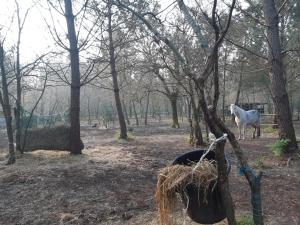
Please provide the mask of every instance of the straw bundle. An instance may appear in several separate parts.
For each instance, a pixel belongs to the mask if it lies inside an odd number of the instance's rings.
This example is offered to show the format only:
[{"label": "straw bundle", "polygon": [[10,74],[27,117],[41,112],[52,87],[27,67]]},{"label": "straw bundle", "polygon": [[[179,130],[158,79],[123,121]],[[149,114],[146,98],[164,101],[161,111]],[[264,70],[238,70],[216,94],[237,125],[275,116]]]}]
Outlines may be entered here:
[{"label": "straw bundle", "polygon": [[[217,178],[217,169],[214,161],[210,161],[205,159],[198,164],[194,163],[188,166],[186,165],[174,165],[168,166],[162,169],[159,174],[158,179],[156,193],[156,199],[158,206],[160,221],[161,225],[171,225],[173,220],[173,216],[175,209],[177,198],[178,193],[186,195],[185,191],[187,185],[192,184],[196,186],[199,190],[203,191],[204,195],[205,196],[209,187],[212,182],[216,182]],[[206,201],[205,197],[204,198],[202,201]]]}]

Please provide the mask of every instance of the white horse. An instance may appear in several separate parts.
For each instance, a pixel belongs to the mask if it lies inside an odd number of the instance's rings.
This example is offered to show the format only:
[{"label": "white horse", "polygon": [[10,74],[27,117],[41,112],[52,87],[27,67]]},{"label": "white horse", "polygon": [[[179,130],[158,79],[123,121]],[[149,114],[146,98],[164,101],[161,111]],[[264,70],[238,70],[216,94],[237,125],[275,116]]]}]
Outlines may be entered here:
[{"label": "white horse", "polygon": [[257,137],[261,136],[260,135],[260,113],[256,110],[252,110],[246,111],[239,107],[233,104],[230,105],[231,114],[234,114],[235,116],[235,121],[238,127],[239,131],[239,141],[241,138],[241,129],[243,126],[243,139],[245,139],[245,129],[246,125],[250,125],[255,128],[254,129],[252,136],[254,139],[255,137],[255,133],[257,129]]}]

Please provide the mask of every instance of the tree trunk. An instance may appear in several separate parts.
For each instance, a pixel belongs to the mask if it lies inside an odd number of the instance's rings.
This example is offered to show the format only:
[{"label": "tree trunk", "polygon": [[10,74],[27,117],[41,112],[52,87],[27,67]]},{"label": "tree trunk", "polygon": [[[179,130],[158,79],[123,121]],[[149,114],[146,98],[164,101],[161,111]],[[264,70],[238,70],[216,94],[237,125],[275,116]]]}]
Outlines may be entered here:
[{"label": "tree trunk", "polygon": [[139,100],[139,105],[140,117],[141,121],[144,117],[144,109],[142,103],[142,99]]},{"label": "tree trunk", "polygon": [[73,154],[81,154],[82,146],[80,136],[80,79],[79,56],[79,50],[77,45],[78,41],[76,35],[74,21],[74,17],[72,7],[72,0],[64,0],[65,6],[65,16],[67,24],[68,35],[67,35],[69,42],[69,46],[70,46],[69,50],[71,65],[71,95],[70,118],[70,123],[71,127],[70,132],[70,152]]},{"label": "tree trunk", "polygon": [[235,100],[234,104],[237,105],[239,104],[239,102],[241,90],[243,78],[243,74],[244,62],[242,62],[241,65],[241,69],[239,77],[238,86]]},{"label": "tree trunk", "polygon": [[19,52],[20,44],[20,33],[19,36],[17,46],[16,72],[17,91],[16,105],[15,112],[16,130],[16,150],[22,153],[23,153],[21,147],[21,128],[22,130],[21,123],[21,94],[22,90],[21,83],[21,79],[20,60],[20,50]]},{"label": "tree trunk", "polygon": [[116,67],[115,54],[115,49],[113,40],[112,19],[112,0],[108,0],[108,24],[109,44],[110,64],[111,69],[111,73],[113,81],[114,93],[116,107],[118,115],[120,130],[120,139],[127,139],[127,131],[126,124],[122,108],[119,91],[119,87],[118,83]]},{"label": "tree trunk", "polygon": [[222,103],[222,118],[225,123],[225,102],[226,92],[225,94],[226,90],[226,78],[227,62],[227,57],[228,53],[227,48],[227,44],[225,49],[224,64],[223,79],[223,88]]},{"label": "tree trunk", "polygon": [[226,133],[235,153],[236,156],[239,162],[240,168],[240,172],[244,175],[248,182],[250,186],[251,194],[251,200],[253,215],[253,219],[255,223],[255,225],[262,225],[264,224],[262,211],[261,190],[261,182],[262,174],[260,171],[256,176],[256,174],[249,166],[247,160],[234,135],[225,125],[216,115],[213,115],[212,119],[214,124],[222,131],[220,132]]},{"label": "tree trunk", "polygon": [[225,149],[224,151],[226,141],[221,141],[223,142],[218,142],[216,145],[216,160],[218,164],[218,187],[222,194],[222,201],[225,207],[226,207],[226,211],[227,219],[229,224],[236,224],[235,220],[233,203],[230,191],[227,171],[228,173],[228,167],[225,156]]},{"label": "tree trunk", "polygon": [[[239,103],[241,90],[243,81],[244,64],[244,61],[242,61],[241,64],[241,68],[239,76],[238,85],[236,96],[234,103],[236,105],[240,104]],[[232,122],[236,121],[235,120],[235,116],[233,114],[231,117]]]},{"label": "tree trunk", "polygon": [[3,96],[0,90],[0,102],[2,106],[4,115],[5,116],[6,128],[8,138],[9,156],[7,163],[7,164],[11,164],[15,163],[16,159],[15,155],[13,139],[12,119],[11,109],[9,99],[8,85],[7,83],[6,72],[4,64],[4,51],[2,46],[0,46],[0,62],[2,82],[2,86]]},{"label": "tree trunk", "polygon": [[276,9],[274,0],[263,0],[263,7],[264,15],[267,26],[268,52],[268,59],[270,67],[269,76],[271,87],[272,96],[274,103],[275,109],[277,116],[279,128],[278,130],[280,139],[289,139],[290,143],[287,149],[285,149],[285,153],[295,152],[298,148],[293,124],[288,95],[286,89],[286,83],[284,77],[284,72],[282,56],[281,51],[281,46],[279,34],[279,22],[277,9]]},{"label": "tree trunk", "polygon": [[[226,209],[226,214],[228,222],[228,224],[232,225],[236,225],[234,210],[233,203],[230,192],[228,182],[227,169],[225,156],[224,149],[225,143],[224,141],[222,142],[218,142],[216,148],[216,158],[218,166],[218,185],[221,191],[222,199],[224,206]],[[216,121],[220,118],[216,118],[215,113],[215,111],[209,113],[208,107],[205,100],[204,90],[202,89],[203,90],[199,90],[200,95],[198,96],[200,97],[199,102],[199,108],[200,106],[204,115],[204,118],[209,128],[214,135],[218,138],[222,136],[222,132],[220,128],[218,127]]]},{"label": "tree trunk", "polygon": [[146,108],[145,113],[144,124],[147,125],[148,125],[148,120],[147,122],[148,116],[149,102],[150,92],[147,93]]},{"label": "tree trunk", "polygon": [[95,111],[97,121],[100,123],[99,110],[100,105],[100,101],[98,99],[97,104]]},{"label": "tree trunk", "polygon": [[184,115],[185,105],[183,103],[182,97],[180,98],[179,107],[180,111],[179,112],[181,119],[182,124],[184,120]]},{"label": "tree trunk", "polygon": [[23,153],[21,149],[21,128],[22,130],[21,123],[21,83],[20,78],[17,78],[17,93],[16,104],[15,113],[16,131],[16,150],[22,153]]},{"label": "tree trunk", "polygon": [[131,120],[133,112],[132,111],[132,107],[130,103],[130,99],[129,102],[129,117]]},{"label": "tree trunk", "polygon": [[187,99],[187,117],[190,127],[190,136],[189,143],[192,145],[194,145],[194,132],[192,118],[192,112],[191,114],[192,109],[191,108],[191,104],[188,98]]},{"label": "tree trunk", "polygon": [[[126,107],[125,102],[126,101],[122,100],[122,107],[124,110],[124,115],[128,125],[130,125],[130,121],[128,115]],[[123,97],[124,99],[124,96]]]},{"label": "tree trunk", "polygon": [[178,119],[177,106],[178,94],[176,93],[177,94],[172,94],[169,98],[171,103],[172,113],[172,128],[177,128],[181,127],[179,125]]},{"label": "tree trunk", "polygon": [[88,123],[90,126],[92,121],[91,120],[90,105],[90,98],[88,95]]},{"label": "tree trunk", "polygon": [[132,102],[133,110],[136,122],[136,125],[139,125],[139,121],[136,109],[135,104],[133,99]]},{"label": "tree trunk", "polygon": [[151,107],[152,109],[151,115],[152,119],[155,119],[156,115],[156,112],[153,100],[152,100],[151,104],[152,102],[151,106],[153,107]]},{"label": "tree trunk", "polygon": [[196,106],[195,101],[192,97],[191,99],[191,103],[193,114],[192,120],[194,137],[194,145],[197,146],[203,146],[204,144],[203,138],[199,121],[199,110]]}]

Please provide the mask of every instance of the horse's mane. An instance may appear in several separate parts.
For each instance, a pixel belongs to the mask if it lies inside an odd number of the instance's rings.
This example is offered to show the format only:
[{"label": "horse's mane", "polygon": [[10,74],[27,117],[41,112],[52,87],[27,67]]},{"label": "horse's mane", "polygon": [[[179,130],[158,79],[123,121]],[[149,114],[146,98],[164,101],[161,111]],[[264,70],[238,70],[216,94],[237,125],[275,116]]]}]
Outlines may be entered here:
[{"label": "horse's mane", "polygon": [[238,118],[240,118],[240,114],[238,110],[235,110],[234,113]]},{"label": "horse's mane", "polygon": [[245,111],[245,110],[236,105],[233,105],[238,109],[244,111]]}]

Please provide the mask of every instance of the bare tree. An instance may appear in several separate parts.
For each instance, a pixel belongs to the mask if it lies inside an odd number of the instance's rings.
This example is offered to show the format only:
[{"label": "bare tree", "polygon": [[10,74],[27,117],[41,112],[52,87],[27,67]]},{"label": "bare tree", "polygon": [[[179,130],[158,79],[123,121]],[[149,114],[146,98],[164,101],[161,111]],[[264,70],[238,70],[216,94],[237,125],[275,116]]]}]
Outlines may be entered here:
[{"label": "bare tree", "polygon": [[22,86],[21,82],[22,76],[22,70],[20,60],[20,53],[21,37],[22,33],[26,20],[27,16],[29,12],[30,8],[27,9],[24,15],[24,17],[22,20],[21,18],[19,5],[17,0],[15,0],[16,7],[17,23],[18,27],[16,50],[15,74],[17,87],[16,106],[15,110],[16,130],[16,149],[21,152],[22,152],[21,145],[21,104]]},{"label": "bare tree", "polygon": [[72,8],[72,0],[64,0],[65,8],[65,16],[67,24],[69,46],[68,50],[70,55],[71,67],[71,94],[70,117],[71,126],[70,133],[70,152],[73,154],[81,154],[82,147],[80,139],[80,80],[79,57],[79,53],[78,42],[75,29],[73,9]]},{"label": "bare tree", "polygon": [[33,114],[37,107],[45,92],[47,85],[48,72],[46,68],[45,71],[45,77],[40,77],[40,79],[44,79],[43,85],[38,89],[40,89],[39,91],[41,92],[34,105],[29,115],[29,117],[27,123],[24,128],[25,128],[24,132],[22,132],[22,134],[21,141],[22,139],[21,147],[21,151],[24,152],[26,145],[27,139],[28,129],[30,125]]},{"label": "bare tree", "polygon": [[3,43],[1,40],[0,47],[0,63],[2,87],[2,93],[0,89],[0,103],[2,106],[6,124],[6,129],[8,138],[9,156],[7,163],[8,164],[13,164],[16,160],[14,147],[13,138],[12,119],[11,106],[9,96],[8,85],[7,78],[7,74],[5,66],[5,55],[3,47]]},{"label": "bare tree", "polygon": [[[226,23],[225,27],[220,26],[220,20],[217,24],[217,14],[216,10],[217,6],[217,1],[213,1],[213,7],[211,17],[211,24],[215,34],[215,38],[206,61],[205,66],[201,74],[197,76],[191,69],[183,56],[173,42],[153,27],[145,17],[146,14],[139,13],[128,6],[119,1],[115,2],[118,6],[131,12],[141,20],[147,27],[158,39],[166,44],[173,52],[181,63],[186,76],[191,77],[195,84],[196,90],[199,97],[199,102],[207,124],[216,137],[221,137],[222,133],[226,132],[232,145],[244,174],[250,185],[252,200],[253,200],[255,196],[256,201],[252,201],[254,224],[263,224],[263,217],[261,212],[260,189],[260,182],[262,174],[260,173],[257,175],[251,170],[244,155],[233,134],[217,116],[216,111],[219,95],[218,68],[218,50],[229,28],[233,9],[235,4],[235,0],[232,1]],[[235,225],[234,211],[232,201],[229,190],[228,179],[226,173],[226,162],[224,154],[224,147],[225,143],[222,142],[217,144],[216,156],[218,164],[218,184],[222,193],[222,198],[226,208],[227,219],[230,225]],[[183,0],[177,0],[178,5],[196,34],[196,38],[203,47],[207,48],[208,44],[202,34],[202,29],[200,25],[191,15]],[[205,96],[205,83],[212,72],[213,76],[214,92],[212,102],[212,106],[208,107]]]},{"label": "bare tree", "polygon": [[289,139],[290,141],[289,145],[285,152],[296,152],[298,148],[295,132],[292,120],[292,116],[289,101],[288,95],[286,89],[286,82],[284,76],[284,67],[282,57],[282,52],[280,39],[279,32],[279,17],[278,12],[276,8],[274,0],[263,0],[263,8],[265,19],[267,26],[267,31],[268,53],[268,61],[270,66],[269,77],[271,84],[271,91],[278,122],[279,128],[279,135],[280,139]]},{"label": "bare tree", "polygon": [[[79,53],[89,47],[89,44],[93,36],[92,33],[97,22],[98,17],[94,17],[96,19],[90,27],[83,23],[88,20],[86,18],[86,12],[88,5],[88,0],[81,3],[81,7],[75,15],[73,12],[73,4],[76,4],[70,0],[64,0],[64,8],[58,0],[57,2],[59,6],[56,6],[53,1],[48,1],[49,6],[50,4],[49,10],[54,28],[50,27],[49,23],[45,20],[48,26],[50,33],[57,44],[69,53],[70,59],[71,80],[68,79],[67,73],[69,65],[65,68],[60,65],[56,65],[61,68],[59,69],[48,64],[51,70],[58,76],[60,80],[69,85],[71,89],[70,100],[70,152],[73,154],[81,154],[83,147],[80,137],[80,92],[81,86],[85,85],[94,80],[102,72],[106,69],[108,65],[95,73],[93,73],[95,63],[92,59],[92,63],[88,64],[88,62],[85,63],[86,67],[84,73],[81,74],[80,67],[80,60]],[[55,10],[60,15],[64,16],[67,24],[67,31],[68,47],[63,41],[59,34],[55,25],[51,8]],[[81,13],[83,18],[76,20],[79,24],[77,32],[75,26],[76,19]],[[85,35],[84,39],[79,39],[80,32],[85,31]]]},{"label": "bare tree", "polygon": [[154,73],[157,77],[162,83],[163,85],[164,91],[159,91],[162,93],[168,98],[171,104],[172,114],[172,127],[175,128],[179,128],[178,114],[177,109],[177,103],[179,95],[179,90],[178,85],[172,86],[171,88],[173,89],[170,89],[166,80],[163,76],[159,71],[159,67],[158,65],[154,65]]},{"label": "bare tree", "polygon": [[107,5],[108,9],[108,24],[109,44],[109,50],[110,60],[111,74],[113,81],[113,85],[115,100],[118,116],[120,128],[120,138],[123,139],[127,139],[127,131],[125,119],[124,115],[120,98],[118,81],[116,68],[115,53],[112,24],[112,0],[109,0]]}]

